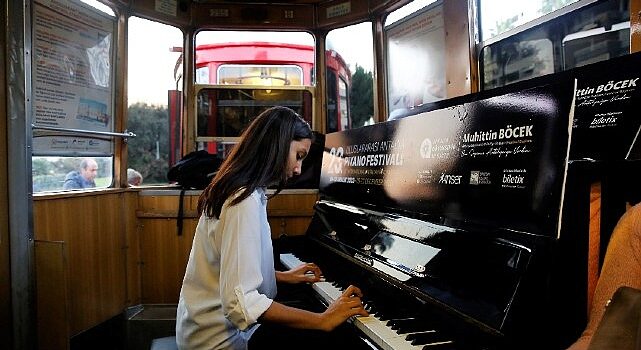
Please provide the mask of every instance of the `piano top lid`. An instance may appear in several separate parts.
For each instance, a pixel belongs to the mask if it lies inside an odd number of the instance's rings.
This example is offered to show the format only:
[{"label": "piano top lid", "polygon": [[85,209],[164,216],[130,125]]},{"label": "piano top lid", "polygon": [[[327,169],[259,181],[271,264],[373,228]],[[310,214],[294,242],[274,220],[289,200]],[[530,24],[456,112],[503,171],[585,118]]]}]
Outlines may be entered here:
[{"label": "piano top lid", "polygon": [[561,209],[568,155],[574,82],[562,80],[555,83],[461,104],[398,120],[326,135],[319,188],[322,197],[338,202],[349,203],[359,207],[369,206],[390,212],[420,213],[452,220],[555,237],[559,234]]}]

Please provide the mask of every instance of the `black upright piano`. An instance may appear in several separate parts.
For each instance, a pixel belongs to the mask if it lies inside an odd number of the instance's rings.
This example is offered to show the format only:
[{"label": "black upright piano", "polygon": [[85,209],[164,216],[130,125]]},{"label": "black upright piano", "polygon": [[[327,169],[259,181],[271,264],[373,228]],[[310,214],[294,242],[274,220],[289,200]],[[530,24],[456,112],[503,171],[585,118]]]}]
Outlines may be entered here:
[{"label": "black upright piano", "polygon": [[[287,268],[304,261],[314,261],[322,267],[326,280],[309,287],[324,303],[332,302],[349,283],[359,286],[365,295],[364,301],[372,316],[353,318],[350,322],[367,344],[380,349],[564,349],[577,337],[585,325],[587,312],[587,264],[590,185],[596,181],[613,182],[613,168],[621,179],[632,179],[637,173],[639,116],[625,116],[640,97],[634,73],[623,70],[606,76],[584,72],[604,71],[599,65],[565,73],[497,91],[452,100],[397,120],[326,135],[319,184],[320,198],[305,236],[280,245],[280,260]],[[616,93],[595,92],[603,79],[627,81]],[[634,55],[620,59],[630,66],[638,65],[639,57]],[[609,149],[593,146],[597,140],[610,143]],[[610,196],[612,204],[625,200],[619,196]]]}]

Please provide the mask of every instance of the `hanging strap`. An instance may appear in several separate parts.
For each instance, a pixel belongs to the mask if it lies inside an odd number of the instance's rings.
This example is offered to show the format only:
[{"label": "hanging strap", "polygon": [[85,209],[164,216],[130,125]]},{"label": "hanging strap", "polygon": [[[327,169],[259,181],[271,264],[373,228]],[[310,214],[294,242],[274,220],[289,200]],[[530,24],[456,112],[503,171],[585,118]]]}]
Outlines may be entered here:
[{"label": "hanging strap", "polygon": [[180,192],[179,201],[177,220],[177,235],[180,236],[182,235],[183,225],[184,210],[183,207],[184,196],[186,189],[182,188]]}]

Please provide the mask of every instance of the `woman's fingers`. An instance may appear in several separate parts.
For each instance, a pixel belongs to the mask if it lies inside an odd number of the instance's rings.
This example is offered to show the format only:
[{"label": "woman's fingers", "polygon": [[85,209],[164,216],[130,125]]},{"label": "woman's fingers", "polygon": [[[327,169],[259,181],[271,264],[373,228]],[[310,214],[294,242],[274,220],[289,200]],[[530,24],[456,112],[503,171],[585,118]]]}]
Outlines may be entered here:
[{"label": "woman's fingers", "polygon": [[342,296],[348,296],[346,297],[353,296],[362,297],[363,295],[360,289],[357,287],[353,285],[348,286],[346,289],[342,294]]},{"label": "woman's fingers", "polygon": [[321,270],[316,264],[312,263],[308,263],[307,265],[306,263],[306,269],[305,273],[310,273],[314,275],[315,277],[320,278],[322,274],[322,272]]},{"label": "woman's fingers", "polygon": [[361,300],[362,294],[359,288],[352,285],[350,285],[343,293],[339,299],[339,303],[340,303],[347,309],[348,313],[348,317],[356,315],[367,316],[370,314],[365,310]]}]

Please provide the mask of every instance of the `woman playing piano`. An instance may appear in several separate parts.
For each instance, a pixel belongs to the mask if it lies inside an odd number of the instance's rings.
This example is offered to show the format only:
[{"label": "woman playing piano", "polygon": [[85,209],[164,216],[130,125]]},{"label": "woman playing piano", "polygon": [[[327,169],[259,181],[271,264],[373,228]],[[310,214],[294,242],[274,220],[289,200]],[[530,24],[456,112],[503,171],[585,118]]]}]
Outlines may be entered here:
[{"label": "woman playing piano", "polygon": [[308,124],[290,108],[273,107],[260,114],[241,135],[241,139],[223,163],[212,181],[199,198],[198,210],[201,214],[196,230],[181,290],[177,313],[176,336],[178,347],[182,349],[251,349],[272,348],[273,343],[279,348],[332,348],[333,329],[353,315],[367,315],[360,300],[361,291],[352,285],[321,314],[287,306],[274,301],[277,282],[289,283],[318,282],[322,271],[313,264],[305,264],[286,272],[275,272],[270,229],[267,219],[265,187],[278,184],[278,192],[290,177],[300,174],[302,162],[310,149],[312,132]]}]

